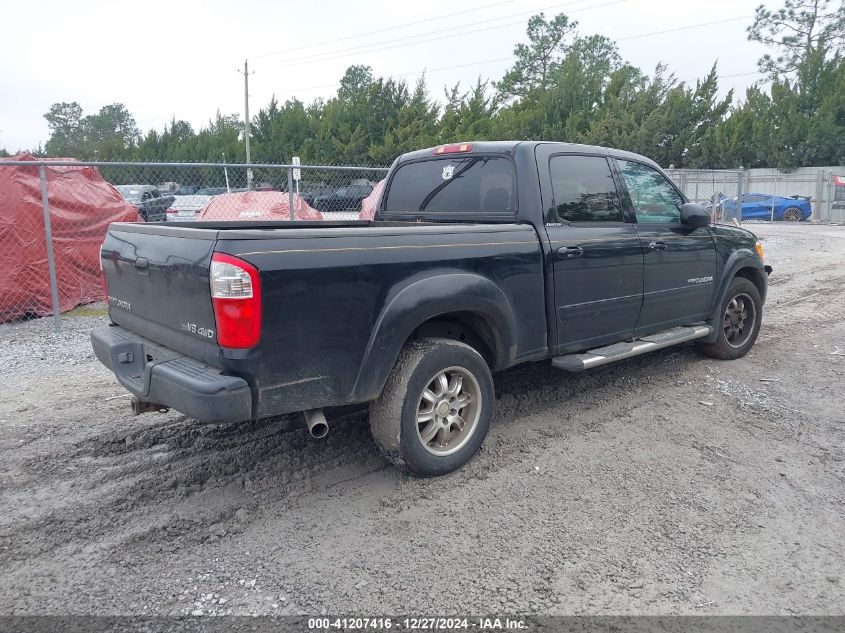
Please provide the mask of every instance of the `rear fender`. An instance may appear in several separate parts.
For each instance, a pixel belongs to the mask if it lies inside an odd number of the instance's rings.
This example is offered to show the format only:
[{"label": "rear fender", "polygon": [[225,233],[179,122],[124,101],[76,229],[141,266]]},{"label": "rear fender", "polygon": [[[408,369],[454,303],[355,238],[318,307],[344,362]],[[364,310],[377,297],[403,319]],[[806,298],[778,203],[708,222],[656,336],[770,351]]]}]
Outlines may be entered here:
[{"label": "rear fender", "polygon": [[489,323],[496,339],[494,348],[495,368],[504,368],[513,363],[516,356],[516,326],[512,308],[506,296],[493,281],[476,273],[441,273],[421,279],[411,280],[389,297],[373,328],[353,390],[355,401],[367,401],[375,399],[381,391],[402,347],[415,329],[432,318],[456,312],[468,312],[483,318]]}]

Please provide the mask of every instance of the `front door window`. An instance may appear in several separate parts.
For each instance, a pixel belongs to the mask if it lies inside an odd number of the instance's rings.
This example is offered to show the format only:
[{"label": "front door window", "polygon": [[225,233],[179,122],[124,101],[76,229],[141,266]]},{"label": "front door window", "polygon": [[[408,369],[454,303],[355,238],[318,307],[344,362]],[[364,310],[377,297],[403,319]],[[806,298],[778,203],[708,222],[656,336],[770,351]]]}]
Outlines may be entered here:
[{"label": "front door window", "polygon": [[677,190],[661,173],[649,166],[635,162],[623,160],[618,160],[621,174],[629,193],[636,217],[637,223],[680,223],[681,209],[684,202]]}]

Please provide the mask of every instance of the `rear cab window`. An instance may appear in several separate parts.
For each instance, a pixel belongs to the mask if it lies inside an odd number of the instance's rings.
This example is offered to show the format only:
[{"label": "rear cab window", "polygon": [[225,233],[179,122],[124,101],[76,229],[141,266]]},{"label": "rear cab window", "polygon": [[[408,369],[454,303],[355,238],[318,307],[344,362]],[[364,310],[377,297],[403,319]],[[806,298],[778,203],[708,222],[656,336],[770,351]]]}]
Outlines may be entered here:
[{"label": "rear cab window", "polygon": [[462,221],[484,219],[506,221],[513,221],[516,214],[516,187],[514,166],[510,159],[503,156],[475,155],[462,155],[418,160],[405,163],[399,166],[391,178],[384,203],[384,214],[411,219],[451,220]]}]

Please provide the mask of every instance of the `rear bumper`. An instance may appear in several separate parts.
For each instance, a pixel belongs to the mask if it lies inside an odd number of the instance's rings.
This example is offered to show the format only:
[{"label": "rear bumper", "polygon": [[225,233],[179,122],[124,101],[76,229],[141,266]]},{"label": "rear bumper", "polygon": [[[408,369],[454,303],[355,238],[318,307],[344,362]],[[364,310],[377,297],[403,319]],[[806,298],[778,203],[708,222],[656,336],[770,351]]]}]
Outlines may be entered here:
[{"label": "rear bumper", "polygon": [[106,326],[95,329],[91,335],[93,349],[98,359],[114,373],[121,384],[140,400],[164,405],[203,422],[235,422],[250,419],[252,412],[252,394],[248,383],[242,378],[224,375],[222,371],[162,346],[118,326]]}]

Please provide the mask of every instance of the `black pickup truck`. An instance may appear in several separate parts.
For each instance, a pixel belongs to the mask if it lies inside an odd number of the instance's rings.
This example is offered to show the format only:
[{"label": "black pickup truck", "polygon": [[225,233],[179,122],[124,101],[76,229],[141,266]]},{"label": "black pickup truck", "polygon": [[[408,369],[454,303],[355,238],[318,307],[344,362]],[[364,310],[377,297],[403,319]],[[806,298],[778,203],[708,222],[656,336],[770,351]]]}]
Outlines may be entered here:
[{"label": "black pickup truck", "polygon": [[194,222],[176,226],[112,223],[100,253],[112,321],[91,334],[96,355],[134,395],[136,410],[171,407],[204,422],[234,422],[302,411],[312,436],[328,432],[324,408],[369,402],[371,431],[387,459],[421,477],[443,474],[462,466],[476,452],[488,432],[494,403],[493,373],[524,362],[551,360],[550,366],[573,373],[694,339],[701,352],[725,360],[746,355],[758,335],[771,267],[764,266],[762,248],[753,234],[736,226],[712,224],[705,209],[688,201],[656,164],[642,156],[605,148],[546,142],[478,142],[442,146],[404,154],[391,167],[375,221],[331,222]]}]

